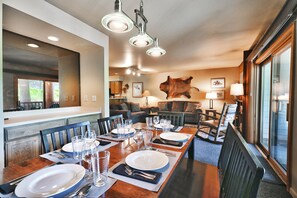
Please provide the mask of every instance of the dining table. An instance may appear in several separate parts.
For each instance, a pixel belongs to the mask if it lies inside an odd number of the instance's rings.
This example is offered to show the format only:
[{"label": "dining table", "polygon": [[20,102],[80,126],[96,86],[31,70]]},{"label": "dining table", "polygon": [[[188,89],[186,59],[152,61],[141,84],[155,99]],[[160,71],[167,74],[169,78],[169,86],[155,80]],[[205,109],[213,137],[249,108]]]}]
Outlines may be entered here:
[{"label": "dining table", "polygon": [[[178,133],[190,134],[188,139],[181,148],[168,147],[168,146],[160,144],[152,144],[153,148],[165,150],[171,152],[181,152],[176,162],[170,172],[165,179],[163,183],[158,191],[151,191],[134,185],[121,180],[118,180],[102,195],[99,197],[120,197],[124,198],[133,197],[133,198],[138,197],[159,197],[160,193],[166,185],[168,183],[175,177],[175,170],[178,165],[185,159],[185,156],[194,161],[195,144],[194,146],[195,141],[194,140],[197,128],[193,127],[183,127]],[[55,163],[47,159],[40,157],[35,158],[27,160],[21,163],[11,164],[7,167],[3,168],[0,174],[0,183],[6,183],[12,180],[27,174],[29,174],[42,168],[50,166]],[[137,150],[137,146],[134,142],[132,138],[128,138],[123,141],[119,141],[119,143],[107,149],[110,153],[109,168],[124,160],[130,154]],[[197,183],[197,187],[201,186],[201,197],[218,197],[218,194],[208,193],[213,190],[211,183],[215,181],[219,181],[218,176],[214,175],[208,176],[206,171],[199,173],[203,179],[201,183]],[[147,130],[144,123],[137,123],[132,126],[137,129]],[[148,129],[153,132],[153,137],[158,137],[163,130],[152,129]],[[210,166],[205,169],[214,169],[214,166]],[[209,166],[206,163],[205,166]],[[213,170],[212,173],[217,170]]]}]

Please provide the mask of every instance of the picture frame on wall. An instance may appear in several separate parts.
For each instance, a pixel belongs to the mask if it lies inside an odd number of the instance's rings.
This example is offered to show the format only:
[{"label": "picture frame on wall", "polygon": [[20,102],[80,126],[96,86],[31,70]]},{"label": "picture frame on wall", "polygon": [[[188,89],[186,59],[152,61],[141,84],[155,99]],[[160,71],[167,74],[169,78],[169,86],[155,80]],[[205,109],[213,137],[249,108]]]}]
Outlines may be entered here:
[{"label": "picture frame on wall", "polygon": [[133,82],[132,85],[132,97],[136,98],[140,98],[142,97],[143,87],[143,82]]},{"label": "picture frame on wall", "polygon": [[211,78],[211,89],[224,88],[225,88],[225,78]]},{"label": "picture frame on wall", "polygon": [[224,100],[225,98],[225,93],[224,92],[226,91],[222,90],[214,90],[216,91],[211,91],[212,93],[216,93],[217,94],[217,98],[215,99],[220,100]]}]

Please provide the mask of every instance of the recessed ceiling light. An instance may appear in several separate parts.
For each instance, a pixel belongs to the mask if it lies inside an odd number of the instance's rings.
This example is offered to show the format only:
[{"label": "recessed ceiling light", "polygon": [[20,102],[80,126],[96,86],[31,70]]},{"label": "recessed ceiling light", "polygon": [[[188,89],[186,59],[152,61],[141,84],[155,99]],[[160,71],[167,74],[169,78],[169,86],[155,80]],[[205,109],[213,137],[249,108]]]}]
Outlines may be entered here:
[{"label": "recessed ceiling light", "polygon": [[59,38],[58,38],[54,36],[48,36],[48,39],[52,41],[59,41]]},{"label": "recessed ceiling light", "polygon": [[27,44],[27,46],[34,48],[38,48],[39,46],[39,45],[31,43]]}]

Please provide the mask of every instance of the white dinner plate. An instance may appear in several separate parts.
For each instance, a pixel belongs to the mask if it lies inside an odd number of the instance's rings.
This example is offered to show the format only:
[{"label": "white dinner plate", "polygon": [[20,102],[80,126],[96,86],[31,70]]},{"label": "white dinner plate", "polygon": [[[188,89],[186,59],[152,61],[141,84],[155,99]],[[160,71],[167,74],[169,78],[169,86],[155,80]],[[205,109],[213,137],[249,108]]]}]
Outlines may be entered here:
[{"label": "white dinner plate", "polygon": [[167,156],[163,153],[157,151],[149,150],[141,150],[143,151],[139,151],[129,154],[125,159],[126,164],[133,168],[141,170],[156,170],[162,168],[168,164],[169,160]]},{"label": "white dinner plate", "polygon": [[84,178],[85,172],[85,168],[79,165],[75,164],[63,164],[61,165],[57,165],[50,167],[45,168],[38,171],[27,177],[20,182],[17,186],[15,190],[15,194],[19,197],[47,197],[56,195],[61,193],[69,189],[74,186]]},{"label": "white dinner plate", "polygon": [[[130,135],[136,132],[137,131],[133,128],[131,128],[129,132],[125,131],[125,135]],[[117,135],[119,134],[117,129],[114,129],[110,132]]]},{"label": "white dinner plate", "polygon": [[[155,124],[154,127],[156,128],[158,128],[162,129],[163,127],[159,124]],[[175,126],[171,124],[170,127],[171,128],[173,128]]]},{"label": "white dinner plate", "polygon": [[[62,149],[63,151],[68,152],[73,152],[73,147],[71,142],[66,144],[62,147]],[[96,140],[95,143],[97,147],[100,143],[100,142]],[[77,144],[82,144],[81,147],[82,145],[83,147],[83,142]]]},{"label": "white dinner plate", "polygon": [[177,133],[171,132],[165,132],[167,133],[162,133],[161,132],[160,137],[165,140],[177,141],[182,142],[187,140],[189,138],[184,134]]}]

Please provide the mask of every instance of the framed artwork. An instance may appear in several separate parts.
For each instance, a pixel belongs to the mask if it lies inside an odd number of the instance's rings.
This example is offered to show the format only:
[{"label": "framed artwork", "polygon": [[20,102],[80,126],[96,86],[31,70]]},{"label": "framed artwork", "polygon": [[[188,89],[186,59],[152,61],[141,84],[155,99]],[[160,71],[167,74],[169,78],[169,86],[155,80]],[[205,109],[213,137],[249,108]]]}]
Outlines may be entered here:
[{"label": "framed artwork", "polygon": [[133,82],[132,85],[132,97],[136,98],[140,98],[142,97],[143,87],[143,82]]},{"label": "framed artwork", "polygon": [[225,86],[225,78],[211,78],[211,89],[222,88],[226,87]]},{"label": "framed artwork", "polygon": [[225,99],[224,94],[224,90],[218,90],[214,91],[210,91],[213,93],[216,93],[217,94],[217,98],[215,99],[220,100],[224,100]]}]

